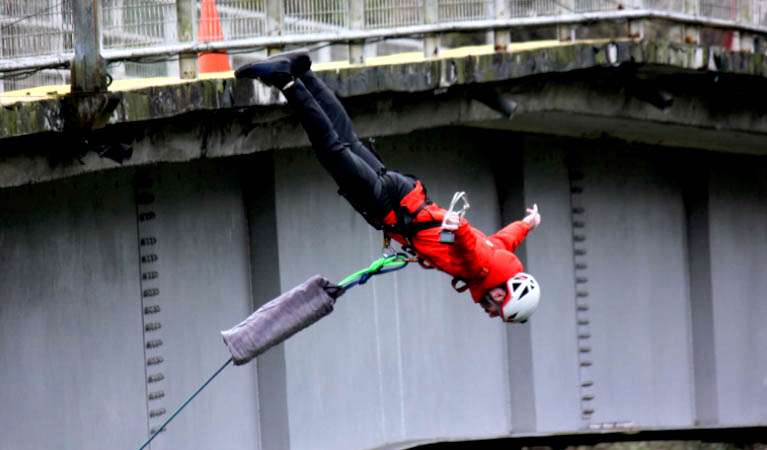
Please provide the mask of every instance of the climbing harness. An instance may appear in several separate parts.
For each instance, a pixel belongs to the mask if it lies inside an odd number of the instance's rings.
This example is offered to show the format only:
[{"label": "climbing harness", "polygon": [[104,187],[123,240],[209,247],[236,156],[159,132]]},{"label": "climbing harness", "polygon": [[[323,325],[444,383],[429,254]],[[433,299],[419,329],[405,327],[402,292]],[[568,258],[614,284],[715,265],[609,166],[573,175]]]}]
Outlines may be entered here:
[{"label": "climbing harness", "polygon": [[[433,203],[429,198],[425,187],[421,184],[424,196],[424,201],[412,213],[406,206],[402,205],[396,189],[395,182],[390,172],[384,168],[379,172],[379,176],[383,182],[383,186],[395,216],[395,223],[391,225],[387,224],[380,224],[375,228],[383,230],[385,239],[391,234],[396,234],[402,236],[410,249],[417,250],[411,238],[421,231],[440,226],[441,222],[437,220],[417,222],[415,220],[419,213],[427,206]],[[402,174],[409,177],[418,182],[418,180],[415,176]]]},{"label": "climbing harness", "polygon": [[232,362],[236,365],[244,364],[273,346],[282,342],[294,334],[312,324],[332,311],[336,298],[352,287],[364,284],[373,276],[403,269],[410,263],[418,260],[403,253],[398,253],[391,255],[385,255],[372,263],[369,267],[353,273],[336,285],[317,275],[298,286],[265,304],[245,320],[231,329],[222,332],[225,344],[233,355],[150,436],[138,450],[143,450],[200,392]]},{"label": "climbing harness", "polygon": [[396,178],[400,176],[408,178],[416,182],[416,187],[419,182],[418,178],[412,175],[391,171],[383,168],[378,171],[377,176],[381,182],[382,194],[388,200],[395,217],[395,223],[391,224],[383,223],[383,216],[389,211],[378,211],[376,215],[368,211],[361,201],[352,194],[339,189],[338,193],[345,198],[354,209],[373,227],[377,230],[383,231],[385,240],[392,234],[402,236],[410,248],[415,249],[411,238],[419,232],[431,228],[440,226],[441,222],[437,220],[417,222],[415,220],[419,213],[427,206],[433,204],[429,198],[425,187],[421,184],[425,200],[412,212],[405,206],[401,204],[401,193],[398,188],[400,186]]}]

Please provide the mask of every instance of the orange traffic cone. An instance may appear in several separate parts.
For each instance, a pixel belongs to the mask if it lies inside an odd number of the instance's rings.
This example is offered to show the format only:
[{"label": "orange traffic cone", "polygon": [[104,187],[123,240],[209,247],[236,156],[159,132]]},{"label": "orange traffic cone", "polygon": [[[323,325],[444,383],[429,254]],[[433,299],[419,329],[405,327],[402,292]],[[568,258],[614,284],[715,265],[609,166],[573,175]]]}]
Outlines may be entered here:
[{"label": "orange traffic cone", "polygon": [[[202,0],[200,19],[198,29],[198,42],[206,42],[224,40],[218,13],[214,0]],[[226,72],[232,70],[225,50],[219,52],[203,52],[198,54],[198,72],[203,73]]]}]

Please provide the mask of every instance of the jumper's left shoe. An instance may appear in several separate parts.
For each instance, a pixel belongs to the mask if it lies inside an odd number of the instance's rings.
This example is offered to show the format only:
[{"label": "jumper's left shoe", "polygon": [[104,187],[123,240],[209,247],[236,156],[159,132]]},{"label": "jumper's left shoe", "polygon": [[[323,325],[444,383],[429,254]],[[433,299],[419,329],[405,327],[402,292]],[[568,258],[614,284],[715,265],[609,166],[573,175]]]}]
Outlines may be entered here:
[{"label": "jumper's left shoe", "polygon": [[291,53],[276,55],[267,59],[246,65],[239,68],[235,71],[235,78],[242,78],[259,79],[266,84],[275,86],[281,88],[295,78],[303,75],[311,66],[311,61],[307,53]]},{"label": "jumper's left shoe", "polygon": [[246,65],[239,68],[235,71],[235,77],[239,79],[241,78],[258,79],[264,83],[271,86],[275,86],[281,89],[285,85],[294,79],[290,72],[291,64],[290,59],[283,56],[276,56],[262,61],[257,62]]},{"label": "jumper's left shoe", "polygon": [[297,53],[291,53],[286,55],[291,61],[291,74],[295,77],[300,77],[306,73],[311,67],[312,62],[307,52],[299,52]]}]

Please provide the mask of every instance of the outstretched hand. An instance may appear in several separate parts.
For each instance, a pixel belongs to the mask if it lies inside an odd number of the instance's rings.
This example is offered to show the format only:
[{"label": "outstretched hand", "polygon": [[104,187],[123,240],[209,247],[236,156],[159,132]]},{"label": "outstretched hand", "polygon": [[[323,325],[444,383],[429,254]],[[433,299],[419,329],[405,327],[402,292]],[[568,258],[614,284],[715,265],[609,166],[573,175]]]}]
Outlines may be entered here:
[{"label": "outstretched hand", "polygon": [[530,226],[531,230],[536,228],[540,224],[541,220],[541,216],[538,212],[537,204],[534,204],[533,209],[529,208],[526,210],[528,215],[522,219],[525,222]]}]

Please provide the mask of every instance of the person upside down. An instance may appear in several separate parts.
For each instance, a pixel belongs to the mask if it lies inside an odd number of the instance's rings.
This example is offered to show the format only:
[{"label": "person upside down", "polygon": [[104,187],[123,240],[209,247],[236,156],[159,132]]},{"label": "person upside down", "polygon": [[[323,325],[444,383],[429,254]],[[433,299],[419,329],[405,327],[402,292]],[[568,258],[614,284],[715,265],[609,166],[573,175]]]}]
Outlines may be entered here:
[{"label": "person upside down", "polygon": [[[311,69],[311,60],[306,52],[279,55],[240,67],[235,73],[236,78],[258,79],[265,84],[280,89],[308,135],[317,158],[339,186],[339,193],[373,226],[416,253],[425,267],[439,269],[453,276],[453,287],[460,292],[469,290],[475,303],[479,303],[491,318],[500,317],[507,322],[526,322],[539,304],[540,288],[532,276],[523,272],[523,265],[513,253],[529,232],[540,224],[541,218],[536,205],[527,210],[527,216],[510,224],[488,237],[455,213],[450,213],[431,201],[422,182],[415,177],[386,168],[377,155],[362,144],[355,134],[351,120],[335,95]],[[452,231],[455,237],[453,245],[440,243],[440,233],[444,230]]]}]

